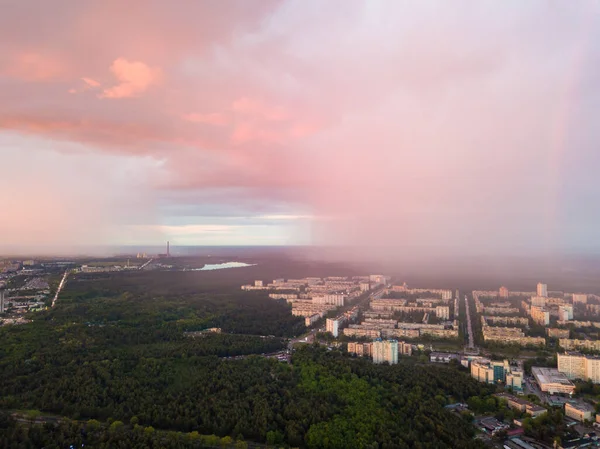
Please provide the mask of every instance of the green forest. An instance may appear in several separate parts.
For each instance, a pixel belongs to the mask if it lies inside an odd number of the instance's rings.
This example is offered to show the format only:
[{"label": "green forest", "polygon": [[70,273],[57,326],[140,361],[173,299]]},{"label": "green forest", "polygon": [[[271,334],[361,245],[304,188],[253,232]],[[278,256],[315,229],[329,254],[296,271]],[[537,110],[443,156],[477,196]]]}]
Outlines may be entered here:
[{"label": "green forest", "polygon": [[[287,339],[302,332],[302,320],[291,316],[287,303],[268,299],[264,294],[243,292],[232,288],[172,286],[159,292],[129,285],[131,278],[81,276],[71,280],[57,308],[36,314],[32,324],[0,327],[0,376],[0,408],[9,414],[19,410],[36,410],[77,421],[24,426],[4,415],[0,424],[0,447],[66,447],[51,442],[87,442],[87,447],[214,447],[230,436],[231,447],[245,447],[246,442],[266,443],[280,447],[337,448],[431,448],[480,447],[469,420],[445,410],[444,405],[491,393],[485,385],[477,383],[457,368],[421,364],[409,359],[396,366],[375,366],[369,361],[350,357],[338,351],[309,345],[295,351],[290,364],[259,356],[286,347]],[[222,328],[224,333],[191,338],[183,333],[215,326]],[[248,355],[234,360],[225,357]]]}]

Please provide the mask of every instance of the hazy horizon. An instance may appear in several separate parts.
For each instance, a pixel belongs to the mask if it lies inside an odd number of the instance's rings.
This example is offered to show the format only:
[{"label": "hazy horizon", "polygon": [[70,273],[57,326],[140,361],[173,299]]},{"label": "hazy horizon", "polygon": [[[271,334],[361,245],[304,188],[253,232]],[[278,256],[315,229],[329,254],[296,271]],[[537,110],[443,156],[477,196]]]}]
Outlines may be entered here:
[{"label": "hazy horizon", "polygon": [[600,3],[591,0],[572,3],[424,2],[280,0],[253,2],[238,0],[180,3],[96,0],[42,2],[22,0],[5,4],[0,20],[0,201],[6,210],[0,223],[0,249],[31,254],[171,241],[173,246],[307,246],[345,248],[352,258],[380,259],[478,256],[600,254],[599,202],[600,130],[596,125],[600,101]]}]

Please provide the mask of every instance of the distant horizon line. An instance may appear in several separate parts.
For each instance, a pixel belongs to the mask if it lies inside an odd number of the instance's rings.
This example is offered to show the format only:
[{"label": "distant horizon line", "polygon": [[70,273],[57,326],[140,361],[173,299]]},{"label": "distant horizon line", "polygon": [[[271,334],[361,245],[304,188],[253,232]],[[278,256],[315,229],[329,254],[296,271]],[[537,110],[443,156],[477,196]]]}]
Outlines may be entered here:
[{"label": "distant horizon line", "polygon": [[[254,245],[250,244],[208,245],[201,244],[197,245],[178,245],[169,240],[171,257],[190,256],[194,254],[178,254],[178,250],[190,251],[196,249],[236,249],[287,250],[332,251],[339,256],[345,253],[360,251],[365,260],[380,259],[410,259],[459,257],[463,258],[483,258],[490,259],[552,257],[587,257],[600,256],[600,250],[590,248],[586,250],[573,248],[545,250],[541,249],[532,249],[528,251],[521,249],[513,252],[497,251],[466,251],[458,247],[434,245],[429,246],[413,245],[382,246],[378,245],[343,245],[293,244],[264,244]],[[123,252],[140,253],[149,253],[150,256],[167,253],[161,249],[166,249],[167,241],[163,244],[139,244],[73,245],[68,248],[58,245],[36,245],[35,249],[9,245],[0,248],[0,259],[11,259],[45,257],[111,257],[124,256]]]}]

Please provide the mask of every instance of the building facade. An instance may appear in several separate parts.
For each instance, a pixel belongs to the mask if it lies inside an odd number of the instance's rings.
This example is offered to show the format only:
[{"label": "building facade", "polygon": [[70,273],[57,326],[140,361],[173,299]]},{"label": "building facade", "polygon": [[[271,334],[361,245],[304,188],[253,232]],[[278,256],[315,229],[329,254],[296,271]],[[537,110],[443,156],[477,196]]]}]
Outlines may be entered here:
[{"label": "building facade", "polygon": [[564,374],[569,379],[577,379],[588,380],[594,383],[600,383],[600,357],[595,356],[583,355],[579,353],[557,353],[558,367],[558,371]]},{"label": "building facade", "polygon": [[558,371],[562,373],[569,379],[586,379],[586,357],[581,354],[575,353],[564,353],[566,354],[557,353],[558,368],[557,366]]},{"label": "building facade", "polygon": [[569,321],[573,319],[573,306],[571,305],[563,305],[558,307],[558,319],[562,321]]},{"label": "building facade", "polygon": [[564,374],[553,368],[539,367],[532,367],[532,373],[541,391],[553,394],[567,394],[572,395],[575,390],[575,386]]},{"label": "building facade", "polygon": [[377,364],[387,362],[391,365],[398,363],[398,340],[384,340],[378,339],[373,342],[373,362]]},{"label": "building facade", "polygon": [[530,315],[533,321],[538,324],[544,326],[549,325],[550,321],[550,315],[548,311],[541,307],[536,306],[532,306],[531,309]]},{"label": "building facade", "polygon": [[450,307],[448,306],[436,306],[435,311],[436,317],[442,319],[449,320],[450,318]]},{"label": "building facade", "polygon": [[539,283],[537,285],[537,295],[540,296],[546,297],[548,296],[547,291],[547,284]]},{"label": "building facade", "polygon": [[594,413],[594,409],[591,405],[581,402],[566,402],[565,405],[565,415],[569,417],[578,421],[582,422],[586,420],[591,421],[593,420]]},{"label": "building facade", "polygon": [[549,337],[563,339],[568,339],[570,335],[570,330],[568,329],[550,328],[546,328],[546,333]]}]

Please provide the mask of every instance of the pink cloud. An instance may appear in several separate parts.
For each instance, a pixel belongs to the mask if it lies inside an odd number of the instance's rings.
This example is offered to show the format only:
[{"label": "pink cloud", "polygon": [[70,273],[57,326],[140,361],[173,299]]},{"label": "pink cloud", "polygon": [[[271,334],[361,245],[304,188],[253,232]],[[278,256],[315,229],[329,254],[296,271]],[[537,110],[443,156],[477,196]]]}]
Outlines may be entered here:
[{"label": "pink cloud", "polygon": [[196,113],[182,114],[182,118],[187,121],[197,123],[201,123],[216,126],[223,126],[228,124],[228,119],[224,114],[220,113],[210,113],[204,114]]},{"label": "pink cloud", "polygon": [[233,102],[231,109],[235,112],[240,114],[253,116],[254,117],[270,121],[283,121],[290,118],[290,117],[286,110],[282,107],[269,105],[263,101],[247,97],[241,97]]},{"label": "pink cloud", "polygon": [[47,82],[56,80],[64,77],[66,70],[64,63],[60,61],[58,57],[33,51],[28,51],[17,54],[8,60],[8,62],[4,69],[4,73],[10,77],[20,79],[31,82]]},{"label": "pink cloud", "polygon": [[[576,102],[577,92],[570,88],[574,74],[583,78],[582,87],[594,85],[598,59],[594,36],[588,35],[578,14],[595,25],[598,17],[579,6],[561,9],[532,6],[526,10],[487,4],[469,8],[445,8],[440,2],[439,13],[420,5],[380,5],[375,2],[347,2],[266,1],[189,2],[175,7],[165,2],[126,2],[91,0],[63,7],[21,0],[0,17],[0,55],[10,55],[0,61],[0,128],[43,137],[50,147],[57,141],[78,142],[75,151],[151,160],[165,169],[160,188],[184,191],[246,189],[265,203],[277,198],[300,200],[316,215],[348,218],[350,232],[332,232],[332,240],[396,239],[391,229],[379,233],[382,228],[397,226],[406,239],[442,241],[436,226],[457,239],[468,239],[470,233],[459,228],[465,216],[492,217],[497,215],[527,218],[532,206],[552,200],[545,170],[556,124],[565,127],[565,103]],[[575,132],[582,140],[595,141],[590,113],[581,115]],[[596,103],[595,93],[586,88],[586,108]],[[109,99],[136,97],[136,101],[98,101],[97,96]],[[581,54],[586,68],[574,63],[573,53]],[[65,93],[91,92],[95,95],[69,95]],[[553,47],[552,58],[543,49]],[[524,192],[516,197],[512,189]]]},{"label": "pink cloud", "polygon": [[85,77],[82,77],[81,80],[84,81],[85,84],[91,88],[95,88],[100,86],[102,84],[97,81],[93,79]]},{"label": "pink cloud", "polygon": [[138,96],[144,92],[151,86],[157,84],[161,81],[162,75],[160,68],[152,68],[142,62],[137,61],[131,62],[123,58],[118,58],[112,64],[110,68],[111,71],[120,83],[104,90],[100,97],[103,98],[126,98]]}]

